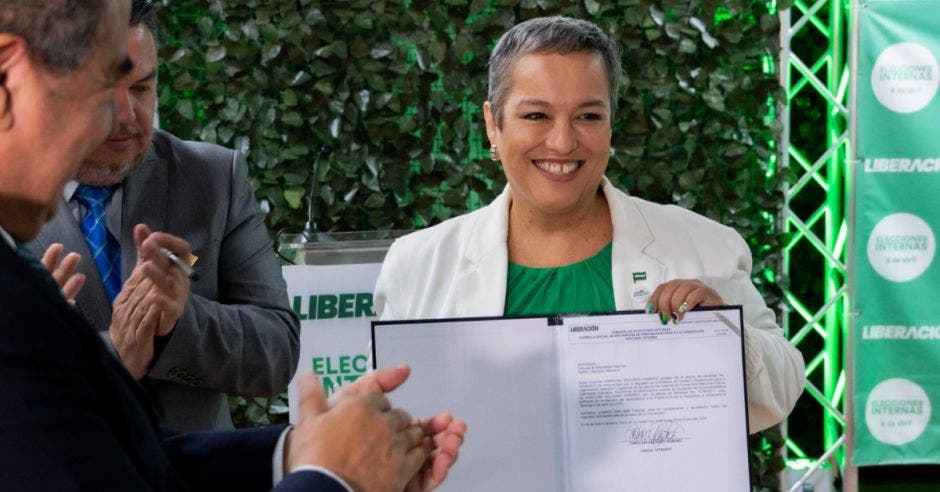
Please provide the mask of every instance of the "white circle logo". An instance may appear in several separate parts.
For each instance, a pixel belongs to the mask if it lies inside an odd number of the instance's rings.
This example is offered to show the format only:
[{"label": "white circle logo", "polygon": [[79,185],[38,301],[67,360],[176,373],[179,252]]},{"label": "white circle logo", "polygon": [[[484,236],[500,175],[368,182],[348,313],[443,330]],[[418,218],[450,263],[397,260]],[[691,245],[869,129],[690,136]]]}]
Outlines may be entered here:
[{"label": "white circle logo", "polygon": [[907,213],[895,213],[882,218],[873,229],[868,241],[867,250],[869,262],[877,273],[888,280],[896,282],[907,282],[920,276],[930,265],[934,257],[936,246],[934,233],[928,224],[918,216]]},{"label": "white circle logo", "polygon": [[912,113],[920,110],[929,104],[936,94],[940,80],[940,68],[936,59],[928,49],[918,43],[904,42],[889,46],[877,58],[871,74],[871,83],[874,94],[880,103],[891,110],[900,113]]},{"label": "white circle logo", "polygon": [[910,380],[900,378],[893,378],[882,381],[871,391],[866,402],[865,419],[869,431],[877,440],[890,445],[901,445],[917,439],[925,429],[930,418],[931,410],[930,402],[924,389]]}]

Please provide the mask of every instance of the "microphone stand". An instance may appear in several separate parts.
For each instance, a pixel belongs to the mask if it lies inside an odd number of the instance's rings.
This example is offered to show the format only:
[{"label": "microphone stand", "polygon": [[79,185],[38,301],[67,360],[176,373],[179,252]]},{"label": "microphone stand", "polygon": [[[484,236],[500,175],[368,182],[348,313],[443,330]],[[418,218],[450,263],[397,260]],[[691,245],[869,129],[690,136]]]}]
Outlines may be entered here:
[{"label": "microphone stand", "polygon": [[332,148],[328,145],[324,144],[319,146],[315,155],[311,168],[311,185],[308,192],[307,220],[304,227],[302,234],[305,240],[311,241],[311,237],[317,233],[317,227],[314,218],[316,211],[314,203],[314,192],[317,187],[317,183],[319,172],[319,165],[321,157],[330,155]]}]

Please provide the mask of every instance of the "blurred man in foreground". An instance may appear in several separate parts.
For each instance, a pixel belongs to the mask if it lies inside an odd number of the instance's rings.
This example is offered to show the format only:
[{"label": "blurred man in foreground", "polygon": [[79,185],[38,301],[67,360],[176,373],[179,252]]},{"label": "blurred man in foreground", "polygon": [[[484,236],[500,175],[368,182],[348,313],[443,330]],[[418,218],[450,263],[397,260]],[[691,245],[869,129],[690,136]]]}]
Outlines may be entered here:
[{"label": "blurred man in foreground", "polygon": [[[232,429],[225,393],[248,397],[273,395],[285,390],[296,370],[299,353],[299,321],[288,304],[286,286],[250,184],[244,155],[216,145],[183,141],[153,127],[157,88],[157,23],[150,0],[133,0],[128,37],[128,54],[135,68],[115,86],[119,102],[114,131],[80,166],[75,180],[66,183],[61,209],[28,247],[38,255],[57,242],[84,258],[77,270],[88,280],[75,298],[77,308],[114,348],[124,365],[143,384],[155,406],[160,423],[179,430]],[[172,269],[162,283],[143,283],[142,265],[139,261],[134,228],[140,223],[191,243],[195,258],[192,282],[180,269]],[[153,304],[159,315],[152,318],[134,318],[136,309]],[[98,238],[103,237],[106,244],[99,247]]]},{"label": "blurred man in foreground", "polygon": [[[392,409],[383,394],[402,384],[409,374],[406,367],[369,373],[329,402],[311,373],[301,380],[300,419],[292,430],[281,427],[212,433],[162,434],[140,386],[103,345],[97,334],[64,299],[52,277],[22,247],[56,211],[62,189],[83,161],[111,132],[122,98],[115,98],[115,84],[134,67],[126,55],[128,0],[0,0],[0,395],[0,484],[10,490],[266,490],[276,484],[276,490],[428,490],[440,484],[455,458],[466,426],[444,414],[422,424],[401,409]],[[164,248],[184,258],[190,253],[188,243],[160,233],[148,234],[137,233],[142,282],[164,283],[173,268]],[[129,316],[143,327],[159,317],[159,310],[138,304]]]}]

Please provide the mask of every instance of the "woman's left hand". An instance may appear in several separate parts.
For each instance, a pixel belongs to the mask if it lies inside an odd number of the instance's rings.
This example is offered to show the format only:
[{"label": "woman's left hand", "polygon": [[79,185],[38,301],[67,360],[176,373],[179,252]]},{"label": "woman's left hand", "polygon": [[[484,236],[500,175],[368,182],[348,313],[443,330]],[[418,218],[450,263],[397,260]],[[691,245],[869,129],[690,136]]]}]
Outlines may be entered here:
[{"label": "woman's left hand", "polygon": [[647,313],[659,312],[662,323],[666,324],[670,318],[676,323],[683,318],[686,312],[698,306],[712,306],[721,305],[725,303],[716,291],[699,280],[691,279],[675,279],[659,285],[652,294],[647,305]]}]

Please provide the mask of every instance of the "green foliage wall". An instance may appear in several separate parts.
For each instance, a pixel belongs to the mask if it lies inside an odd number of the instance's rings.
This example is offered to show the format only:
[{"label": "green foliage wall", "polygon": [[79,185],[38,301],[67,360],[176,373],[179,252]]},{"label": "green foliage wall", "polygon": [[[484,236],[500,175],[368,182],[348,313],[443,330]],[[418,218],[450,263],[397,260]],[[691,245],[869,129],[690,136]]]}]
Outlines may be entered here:
[{"label": "green foliage wall", "polygon": [[[591,20],[601,26],[621,48],[626,82],[620,90],[620,109],[615,118],[608,177],[631,193],[660,202],[674,202],[738,228],[755,253],[755,279],[772,307],[780,304],[780,280],[775,275],[781,238],[774,218],[782,203],[779,178],[774,168],[774,107],[782,99],[775,71],[779,27],[772,2],[733,0],[635,0],[562,2],[551,0],[349,0],[162,0],[159,107],[162,127],[182,137],[217,142],[246,152],[259,197],[270,207],[269,225],[299,229],[305,221],[306,190],[314,186],[317,225],[323,230],[361,230],[424,227],[489,202],[506,183],[498,166],[488,160],[481,108],[486,95],[486,61],[496,38],[516,22],[539,15],[562,14]],[[323,144],[334,150],[322,159],[316,177],[310,170]],[[755,459],[757,467],[777,468],[780,462]],[[773,476],[758,468],[757,476],[771,484]]]}]

